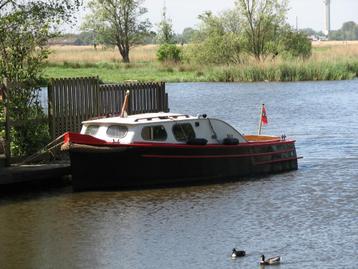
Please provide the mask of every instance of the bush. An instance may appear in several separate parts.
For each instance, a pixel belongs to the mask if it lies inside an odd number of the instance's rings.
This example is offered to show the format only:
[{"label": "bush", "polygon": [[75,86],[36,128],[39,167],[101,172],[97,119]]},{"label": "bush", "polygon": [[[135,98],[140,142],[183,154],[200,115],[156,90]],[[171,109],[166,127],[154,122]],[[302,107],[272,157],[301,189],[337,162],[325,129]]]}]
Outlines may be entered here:
[{"label": "bush", "polygon": [[22,88],[16,88],[16,91],[12,90],[10,97],[11,102],[9,103],[10,119],[14,124],[12,124],[10,135],[11,135],[11,151],[13,156],[28,156],[36,152],[48,143],[50,139],[48,127],[48,121],[39,100],[39,89],[30,87],[30,89]]},{"label": "bush", "polygon": [[48,127],[46,123],[46,118],[35,117],[35,118],[26,119],[22,122],[21,126],[17,126],[16,128],[12,128],[11,132],[12,138],[11,149],[13,156],[28,156],[35,153],[43,147],[50,141],[50,137]]},{"label": "bush", "polygon": [[230,33],[220,35],[222,34],[212,34],[212,36],[208,36],[204,41],[191,45],[188,49],[187,57],[189,61],[200,64],[235,64],[241,62],[240,47],[240,42],[239,37]]},{"label": "bush", "polygon": [[312,48],[311,42],[307,37],[306,33],[300,32],[289,31],[285,33],[284,33],[280,41],[279,51],[283,54],[284,58],[287,57],[296,57],[305,59],[310,57],[311,56]]},{"label": "bush", "polygon": [[157,52],[157,57],[160,62],[173,62],[178,63],[182,61],[182,53],[181,49],[174,44],[162,44],[159,48]]}]

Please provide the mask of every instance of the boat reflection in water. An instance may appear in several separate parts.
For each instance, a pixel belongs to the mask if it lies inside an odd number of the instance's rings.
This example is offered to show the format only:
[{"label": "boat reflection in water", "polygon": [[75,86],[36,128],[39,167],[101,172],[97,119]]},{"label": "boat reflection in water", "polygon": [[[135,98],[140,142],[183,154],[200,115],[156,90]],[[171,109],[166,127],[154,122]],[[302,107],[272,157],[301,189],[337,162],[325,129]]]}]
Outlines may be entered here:
[{"label": "boat reflection in water", "polygon": [[74,190],[133,188],[148,186],[182,184],[216,181],[238,180],[243,177],[260,174],[281,172],[297,169],[297,157],[295,147],[295,141],[276,136],[248,135],[243,135],[229,124],[221,120],[201,115],[197,117],[181,114],[159,112],[155,113],[139,114],[126,117],[109,117],[84,121],[80,134],[74,133],[65,133],[65,144],[69,150],[70,154]]}]

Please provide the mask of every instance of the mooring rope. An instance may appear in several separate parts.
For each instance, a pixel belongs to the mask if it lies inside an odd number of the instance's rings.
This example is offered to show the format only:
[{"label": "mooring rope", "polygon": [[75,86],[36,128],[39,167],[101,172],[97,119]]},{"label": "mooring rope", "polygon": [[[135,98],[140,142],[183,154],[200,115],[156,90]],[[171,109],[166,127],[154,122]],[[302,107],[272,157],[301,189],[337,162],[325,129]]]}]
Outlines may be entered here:
[{"label": "mooring rope", "polygon": [[[63,138],[65,134],[63,134],[61,135],[49,143],[44,147],[43,148],[32,155],[26,158],[20,163],[16,164],[16,166],[21,165],[23,165],[30,162],[34,160],[42,155],[50,153],[52,157],[55,157],[55,154],[51,151],[57,148],[60,148],[64,143]],[[59,140],[62,139],[62,140],[60,143]]]}]

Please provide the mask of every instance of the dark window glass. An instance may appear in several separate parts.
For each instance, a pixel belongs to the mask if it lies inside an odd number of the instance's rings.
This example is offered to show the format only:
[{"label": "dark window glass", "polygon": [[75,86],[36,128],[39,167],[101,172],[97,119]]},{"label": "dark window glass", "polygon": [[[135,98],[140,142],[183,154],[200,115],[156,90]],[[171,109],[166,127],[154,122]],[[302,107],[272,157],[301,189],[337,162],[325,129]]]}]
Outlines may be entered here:
[{"label": "dark window glass", "polygon": [[159,125],[161,126],[147,126],[143,127],[141,134],[143,140],[152,141],[165,141],[167,138],[167,133],[164,127],[165,126]]},{"label": "dark window glass", "polygon": [[90,135],[92,136],[96,135],[99,129],[99,126],[97,125],[90,125],[86,127],[85,133],[86,135]]},{"label": "dark window glass", "polygon": [[181,124],[175,124],[172,129],[174,136],[177,141],[185,142],[195,138],[196,136],[193,128],[191,124],[189,123],[183,123]]},{"label": "dark window glass", "polygon": [[128,131],[128,128],[126,126],[116,125],[111,125],[113,126],[109,126],[106,132],[108,136],[108,137],[113,138],[121,138],[125,137]]}]

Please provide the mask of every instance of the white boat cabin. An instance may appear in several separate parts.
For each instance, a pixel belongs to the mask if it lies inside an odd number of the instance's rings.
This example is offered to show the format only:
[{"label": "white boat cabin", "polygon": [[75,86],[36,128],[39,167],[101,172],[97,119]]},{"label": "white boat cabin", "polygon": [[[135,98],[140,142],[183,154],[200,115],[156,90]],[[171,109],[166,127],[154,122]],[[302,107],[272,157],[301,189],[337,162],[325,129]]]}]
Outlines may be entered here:
[{"label": "white boat cabin", "polygon": [[161,112],[159,113],[151,113],[131,115],[126,117],[111,117],[85,121],[82,124],[81,134],[90,135],[102,140],[124,144],[139,143],[147,142],[148,143],[165,143],[188,144],[235,144],[248,142],[246,138],[230,125],[221,120],[212,118],[207,118],[206,115],[200,115],[196,117],[182,114],[168,113]]}]

